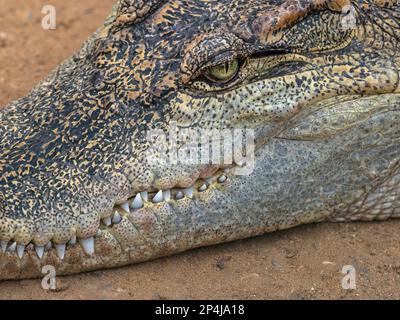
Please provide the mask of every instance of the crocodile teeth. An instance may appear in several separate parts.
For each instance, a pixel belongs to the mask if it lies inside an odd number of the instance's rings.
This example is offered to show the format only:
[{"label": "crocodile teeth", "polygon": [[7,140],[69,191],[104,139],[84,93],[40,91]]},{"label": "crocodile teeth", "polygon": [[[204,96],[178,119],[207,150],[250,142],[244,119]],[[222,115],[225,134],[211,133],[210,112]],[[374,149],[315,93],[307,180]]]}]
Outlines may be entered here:
[{"label": "crocodile teeth", "polygon": [[171,190],[167,190],[163,192],[164,200],[164,201],[169,202],[171,199]]},{"label": "crocodile teeth", "polygon": [[244,162],[242,161],[235,161],[235,165],[240,166],[238,167],[243,167],[244,166]]},{"label": "crocodile teeth", "polygon": [[52,246],[52,242],[50,241],[46,244],[45,249],[47,250],[51,250]]},{"label": "crocodile teeth", "polygon": [[130,213],[129,204],[130,203],[126,202],[120,205],[120,206],[125,212]]},{"label": "crocodile teeth", "polygon": [[143,207],[143,201],[140,193],[138,194],[137,194],[133,201],[131,205],[133,209],[139,209]]},{"label": "crocodile teeth", "polygon": [[163,197],[163,193],[161,189],[154,197],[153,200],[152,198],[153,203],[160,203],[162,202],[164,198]]},{"label": "crocodile teeth", "polygon": [[44,252],[44,246],[35,246],[35,250],[39,259],[42,259]]},{"label": "crocodile teeth", "polygon": [[223,175],[219,177],[218,180],[219,183],[224,183],[227,179],[228,178],[224,175]]},{"label": "crocodile teeth", "polygon": [[148,201],[148,192],[146,191],[142,192],[140,194],[143,200],[146,202]]},{"label": "crocodile teeth", "polygon": [[178,191],[175,198],[178,200],[182,199],[183,197],[184,199],[184,195],[183,192],[179,191]]},{"label": "crocodile teeth", "polygon": [[0,242],[1,246],[1,249],[3,253],[5,253],[7,249],[7,246],[8,242],[6,241],[2,241]]},{"label": "crocodile teeth", "polygon": [[192,197],[193,199],[193,195],[194,189],[193,187],[190,187],[185,189],[184,188],[183,192],[185,196],[191,199]]},{"label": "crocodile teeth", "polygon": [[79,239],[79,241],[82,247],[86,254],[91,255],[93,255],[94,251],[94,239],[92,236],[91,238],[81,239]]},{"label": "crocodile teeth", "polygon": [[11,252],[15,252],[16,248],[16,242],[14,242],[8,247],[7,251]]},{"label": "crocodile teeth", "polygon": [[116,224],[120,223],[122,219],[119,213],[117,212],[119,211],[116,211],[112,219],[112,223]]},{"label": "crocodile teeth", "polygon": [[69,242],[69,245],[73,246],[76,245],[77,240],[76,237],[77,236],[73,236]]},{"label": "crocodile teeth", "polygon": [[198,189],[200,192],[203,192],[207,190],[207,186],[208,185],[204,184]]},{"label": "crocodile teeth", "polygon": [[107,217],[102,219],[103,222],[106,226],[110,226],[112,223],[111,217]]},{"label": "crocodile teeth", "polygon": [[55,244],[56,252],[57,252],[57,256],[62,260],[63,260],[65,256],[65,252],[66,246],[65,244]]},{"label": "crocodile teeth", "polygon": [[24,257],[25,249],[25,245],[17,245],[17,254],[20,259],[22,259],[23,255]]}]

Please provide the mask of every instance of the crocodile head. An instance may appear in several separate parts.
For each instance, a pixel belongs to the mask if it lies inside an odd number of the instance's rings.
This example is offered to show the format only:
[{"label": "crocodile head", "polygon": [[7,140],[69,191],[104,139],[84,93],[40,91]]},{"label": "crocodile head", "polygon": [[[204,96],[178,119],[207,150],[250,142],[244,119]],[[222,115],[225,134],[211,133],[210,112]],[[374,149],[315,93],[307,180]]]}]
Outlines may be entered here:
[{"label": "crocodile head", "polygon": [[[212,0],[124,1],[119,2],[106,22],[74,57],[65,62],[27,96],[10,104],[0,113],[0,190],[0,238],[3,251],[0,255],[0,279],[39,276],[42,266],[50,264],[63,274],[121,265],[145,260],[197,247],[251,236],[308,222],[383,219],[400,215],[399,141],[400,99],[399,75],[400,63],[400,7],[392,0],[362,0],[352,3],[345,0]],[[233,158],[217,157],[215,161],[172,161],[162,156],[201,149],[192,136],[204,137],[208,132],[229,134],[223,136],[224,145],[237,144],[234,132],[246,133],[246,155],[235,150]],[[174,133],[180,138],[171,144]]]}]

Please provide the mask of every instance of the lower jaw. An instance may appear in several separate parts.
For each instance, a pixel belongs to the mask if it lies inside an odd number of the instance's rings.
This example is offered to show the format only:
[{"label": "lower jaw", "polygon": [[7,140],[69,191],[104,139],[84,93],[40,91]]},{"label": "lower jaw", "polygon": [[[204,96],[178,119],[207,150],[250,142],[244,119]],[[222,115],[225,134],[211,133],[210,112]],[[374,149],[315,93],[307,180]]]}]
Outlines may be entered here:
[{"label": "lower jaw", "polygon": [[[56,246],[50,242],[43,250],[39,256],[37,249],[33,244],[29,244],[24,250],[23,254],[18,253],[18,245],[12,241],[8,243],[5,251],[0,251],[0,280],[35,278],[42,276],[42,268],[49,265],[55,268],[57,275],[66,275],[101,269],[116,267],[148,260],[181,252],[193,248],[219,243],[249,236],[248,231],[241,233],[236,233],[234,223],[224,226],[213,225],[206,212],[196,210],[196,203],[207,203],[211,193],[224,193],[234,177],[228,169],[221,169],[211,178],[197,181],[192,188],[161,191],[162,197],[156,192],[138,194],[141,200],[140,208],[135,207],[135,195],[123,204],[114,206],[114,216],[102,220],[97,235],[93,237],[93,252],[88,252],[84,245],[79,245],[79,240],[73,239],[65,245],[61,256]],[[263,233],[259,231],[251,234]],[[223,234],[218,234],[217,229]]]},{"label": "lower jaw", "polygon": [[[16,252],[0,252],[0,280],[36,278],[43,276],[42,271],[43,266],[54,266],[57,275],[66,275],[102,269],[112,268],[146,261],[182,252],[191,249],[250,237],[283,228],[279,223],[274,224],[268,223],[268,215],[262,206],[248,212],[239,207],[236,211],[236,204],[244,205],[242,197],[237,198],[235,194],[246,182],[256,178],[258,174],[253,172],[251,176],[235,176],[229,169],[220,171],[210,180],[196,183],[192,196],[187,195],[182,198],[176,199],[177,191],[173,189],[170,200],[154,204],[151,193],[141,209],[132,208],[132,204],[135,197],[129,200],[130,204],[129,212],[118,206],[114,208],[118,215],[118,219],[107,223],[102,222],[98,233],[94,238],[94,253],[88,254],[80,244],[68,245],[62,260],[54,246],[45,250],[40,260],[32,245],[28,247],[21,259]],[[206,182],[206,189],[201,188]],[[291,225],[300,224],[296,222]]]},{"label": "lower jaw", "polygon": [[[110,225],[103,224],[94,238],[94,253],[88,254],[83,247],[78,244],[68,245],[61,260],[56,249],[51,246],[45,249],[40,260],[32,244],[28,246],[23,256],[19,257],[15,249],[0,253],[0,280],[36,278],[43,276],[42,268],[49,265],[55,268],[57,275],[66,275],[101,269],[111,268],[145,261],[185,251],[193,248],[221,243],[262,233],[266,231],[257,220],[252,222],[253,227],[242,228],[236,219],[229,221],[223,221],[218,218],[218,212],[199,210],[198,204],[207,205],[209,193],[223,193],[230,185],[232,177],[228,173],[224,173],[207,183],[207,190],[195,190],[193,196],[186,195],[179,199],[174,198],[159,203],[145,202],[141,209],[131,209],[127,212],[118,206],[113,221]],[[175,197],[177,192],[173,191]]]},{"label": "lower jaw", "polygon": [[289,223],[271,219],[271,214],[264,209],[235,212],[229,212],[229,204],[220,206],[215,210],[210,209],[215,201],[219,201],[232,185],[233,178],[229,177],[224,184],[214,184],[209,187],[209,192],[213,192],[216,196],[212,199],[205,193],[193,199],[185,198],[178,202],[162,203],[148,206],[121,216],[119,223],[102,228],[94,240],[95,252],[89,256],[80,245],[70,246],[66,252],[64,259],[59,258],[54,248],[44,252],[42,259],[38,258],[34,250],[28,250],[21,260],[15,253],[0,253],[0,280],[39,278],[43,276],[42,269],[45,265],[54,267],[57,276],[111,268],[138,263],[178,253],[199,247],[207,246],[255,236],[280,229],[284,229],[301,224],[325,220],[324,214],[307,216],[294,220]]}]

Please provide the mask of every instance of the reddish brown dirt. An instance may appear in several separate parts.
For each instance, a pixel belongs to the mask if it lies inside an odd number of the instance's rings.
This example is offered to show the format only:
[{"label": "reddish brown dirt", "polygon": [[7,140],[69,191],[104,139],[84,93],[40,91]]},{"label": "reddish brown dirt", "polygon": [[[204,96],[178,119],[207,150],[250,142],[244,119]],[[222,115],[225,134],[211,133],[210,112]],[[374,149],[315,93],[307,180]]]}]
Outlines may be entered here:
[{"label": "reddish brown dirt", "polygon": [[[40,280],[0,282],[0,299],[143,299],[190,299],[194,298],[207,299],[280,299],[306,299],[331,298],[348,299],[371,298],[400,298],[400,262],[399,239],[400,221],[389,221],[381,223],[324,224],[306,226],[233,243],[195,250],[175,256],[118,269],[58,278],[58,292],[47,292],[42,289]],[[0,0],[0,105],[22,96],[55,66],[73,53],[106,16],[114,0],[68,0],[50,0],[56,6],[58,14],[58,27],[56,31],[45,31],[41,29],[41,7],[50,2],[46,0]],[[356,290],[348,291],[342,289],[341,282],[343,276],[340,272],[344,265],[352,265],[357,269]]]}]

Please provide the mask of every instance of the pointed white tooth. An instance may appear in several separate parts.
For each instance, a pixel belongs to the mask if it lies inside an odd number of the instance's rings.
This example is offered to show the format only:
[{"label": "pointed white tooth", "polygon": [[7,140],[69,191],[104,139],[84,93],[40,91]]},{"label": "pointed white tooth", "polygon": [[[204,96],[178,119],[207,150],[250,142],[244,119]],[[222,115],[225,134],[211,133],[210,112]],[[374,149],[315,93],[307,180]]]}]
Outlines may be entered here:
[{"label": "pointed white tooth", "polygon": [[65,244],[55,244],[56,252],[57,252],[57,256],[62,260],[63,260],[65,256],[65,252],[66,246]]},{"label": "pointed white tooth", "polygon": [[107,226],[110,226],[112,223],[111,217],[106,217],[102,219],[103,223]]},{"label": "pointed white tooth", "polygon": [[22,259],[23,255],[24,257],[25,249],[25,245],[17,245],[17,254],[20,259]]},{"label": "pointed white tooth", "polygon": [[235,161],[235,164],[240,167],[243,167],[244,166],[244,162],[242,161]]},{"label": "pointed white tooth", "polygon": [[120,223],[122,219],[119,213],[117,212],[119,211],[115,211],[115,213],[112,219],[112,223],[116,224]]},{"label": "pointed white tooth", "polygon": [[200,192],[203,192],[207,190],[207,186],[208,185],[204,184],[198,189]]},{"label": "pointed white tooth", "polygon": [[68,244],[72,246],[76,245],[77,239],[75,235],[74,235],[68,243]]},{"label": "pointed white tooth", "polygon": [[6,241],[2,241],[0,242],[1,246],[1,249],[3,253],[5,253],[7,249],[7,246],[8,242]]},{"label": "pointed white tooth", "polygon": [[164,201],[169,202],[171,199],[171,190],[167,190],[163,192],[164,200]]},{"label": "pointed white tooth", "polygon": [[183,197],[184,199],[184,195],[183,192],[179,191],[178,191],[175,198],[178,200],[182,199]]},{"label": "pointed white tooth", "polygon": [[146,191],[142,192],[140,194],[143,200],[146,202],[148,201],[148,192]]},{"label": "pointed white tooth", "polygon": [[11,252],[15,252],[17,244],[16,246],[16,242],[13,242],[7,249],[7,251]]},{"label": "pointed white tooth", "polygon": [[79,241],[83,249],[86,253],[86,254],[90,255],[94,254],[94,239],[92,236],[91,238],[81,239],[79,239]]},{"label": "pointed white tooth", "polygon": [[192,187],[190,187],[183,190],[183,191],[186,197],[191,198],[193,197],[194,188]]},{"label": "pointed white tooth", "polygon": [[126,202],[120,205],[120,206],[125,212],[130,213],[129,204],[130,203]]},{"label": "pointed white tooth", "polygon": [[35,246],[35,250],[39,259],[42,259],[44,252],[44,246]]},{"label": "pointed white tooth", "polygon": [[227,179],[228,178],[224,175],[223,175],[219,177],[218,180],[219,183],[224,183]]},{"label": "pointed white tooth", "polygon": [[139,209],[143,207],[143,201],[140,193],[138,193],[135,197],[131,205],[133,209]]},{"label": "pointed white tooth", "polygon": [[98,237],[100,237],[102,233],[101,229],[98,229],[96,235]]},{"label": "pointed white tooth", "polygon": [[159,203],[163,202],[163,192],[161,189],[154,197],[152,200],[154,203]]},{"label": "pointed white tooth", "polygon": [[46,244],[45,249],[48,251],[52,249],[52,242],[50,241]]}]

